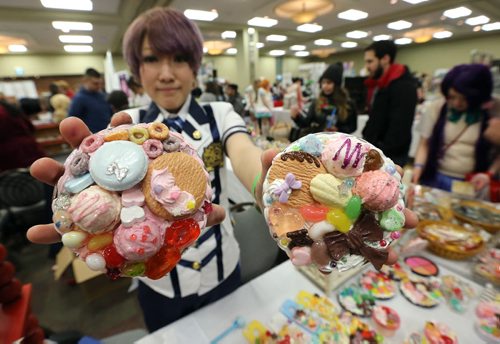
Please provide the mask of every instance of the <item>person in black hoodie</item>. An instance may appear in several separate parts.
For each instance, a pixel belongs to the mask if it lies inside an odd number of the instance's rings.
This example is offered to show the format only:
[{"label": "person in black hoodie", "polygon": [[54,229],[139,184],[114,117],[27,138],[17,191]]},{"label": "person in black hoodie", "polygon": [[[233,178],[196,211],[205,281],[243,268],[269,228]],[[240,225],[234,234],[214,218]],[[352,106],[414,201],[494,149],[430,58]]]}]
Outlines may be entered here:
[{"label": "person in black hoodie", "polygon": [[417,83],[411,74],[407,66],[395,63],[395,59],[397,51],[396,46],[393,41],[378,41],[373,43],[365,49],[365,64],[370,77],[364,81],[368,88],[368,104],[369,118],[362,133],[365,139],[379,148],[398,165],[403,166],[407,163],[409,150],[411,142],[411,132],[417,101]]},{"label": "person in black hoodie", "polygon": [[341,63],[336,63],[328,67],[319,79],[321,90],[320,96],[316,99],[312,101],[307,112],[302,111],[297,107],[291,107],[291,117],[300,129],[300,136],[304,136],[305,134],[326,131],[337,131],[347,133],[351,133],[355,131],[357,127],[357,114],[355,105],[351,100],[346,89],[342,87],[343,68]]}]

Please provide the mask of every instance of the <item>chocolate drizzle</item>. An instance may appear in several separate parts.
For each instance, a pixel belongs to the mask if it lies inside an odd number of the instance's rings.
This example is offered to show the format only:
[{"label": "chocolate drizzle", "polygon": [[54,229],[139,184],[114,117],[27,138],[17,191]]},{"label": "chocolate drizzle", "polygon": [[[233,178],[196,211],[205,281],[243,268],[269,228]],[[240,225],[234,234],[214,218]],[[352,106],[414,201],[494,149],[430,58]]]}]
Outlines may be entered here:
[{"label": "chocolate drizzle", "polygon": [[289,241],[288,247],[290,250],[295,247],[311,246],[312,245],[314,241],[308,236],[308,232],[307,229],[296,230],[298,231],[289,232],[286,234],[289,239],[291,239],[290,243]]},{"label": "chocolate drizzle", "polygon": [[386,261],[388,256],[386,251],[376,249],[365,244],[365,241],[373,242],[380,241],[383,237],[383,232],[378,223],[373,213],[369,212],[363,212],[358,219],[351,230],[345,234],[339,231],[335,231],[325,234],[323,238],[328,250],[330,256],[333,260],[338,261],[344,256],[348,254],[352,254],[361,255],[374,265],[378,271]]},{"label": "chocolate drizzle", "polygon": [[363,157],[366,153],[361,153],[362,143],[357,142],[351,153],[351,139],[347,138],[334,155],[333,160],[334,161],[338,160],[340,156],[341,151],[345,148],[345,153],[343,162],[340,168],[344,169],[349,166],[354,155],[356,155],[355,159],[352,165],[352,168],[356,168]]},{"label": "chocolate drizzle", "polygon": [[320,162],[317,157],[314,156],[308,153],[301,151],[290,151],[292,152],[283,153],[280,158],[284,161],[287,161],[287,159],[294,160],[301,162],[307,161],[309,163],[314,163],[318,169],[321,165]]}]

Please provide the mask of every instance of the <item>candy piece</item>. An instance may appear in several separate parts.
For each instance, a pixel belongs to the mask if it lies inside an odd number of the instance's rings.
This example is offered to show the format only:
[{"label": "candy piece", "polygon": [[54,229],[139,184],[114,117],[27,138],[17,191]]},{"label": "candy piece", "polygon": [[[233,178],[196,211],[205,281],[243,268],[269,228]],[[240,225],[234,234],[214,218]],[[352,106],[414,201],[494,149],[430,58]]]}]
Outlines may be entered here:
[{"label": "candy piece", "polygon": [[347,216],[342,209],[337,208],[333,208],[328,212],[327,217],[327,221],[333,225],[336,229],[343,233],[344,233],[348,232],[352,224],[350,220]]},{"label": "candy piece", "polygon": [[73,221],[72,220],[70,215],[67,211],[63,210],[58,210],[53,214],[53,219],[54,225],[59,234],[69,232],[72,228]]},{"label": "candy piece", "polygon": [[394,231],[398,230],[404,226],[405,220],[404,214],[394,209],[390,209],[388,210],[383,212],[381,217],[380,224],[382,228],[388,231]]},{"label": "candy piece", "polygon": [[326,215],[329,210],[329,208],[318,204],[313,204],[309,205],[305,205],[300,208],[300,212],[303,218],[307,221],[314,222],[318,222],[322,221],[326,219]]},{"label": "candy piece", "polygon": [[91,174],[87,173],[86,174],[67,180],[65,184],[64,185],[65,190],[71,193],[78,193],[95,183],[93,178],[92,178]]},{"label": "candy piece", "polygon": [[133,224],[142,222],[143,221],[145,217],[145,213],[143,208],[138,206],[133,206],[129,207],[125,207],[121,209],[120,215],[120,219],[122,223],[123,226],[128,227],[132,226]]},{"label": "candy piece", "polygon": [[141,145],[149,138],[149,133],[147,129],[140,126],[134,126],[128,130],[129,140],[134,143]]},{"label": "candy piece", "polygon": [[200,229],[198,223],[193,219],[185,219],[181,220],[178,220],[172,223],[172,224],[166,231],[165,239],[165,243],[170,246],[177,247],[181,251],[189,246],[196,241],[200,233]]},{"label": "candy piece", "polygon": [[391,238],[391,239],[395,240],[399,239],[401,235],[399,231],[395,231],[393,232],[392,232],[390,236]]},{"label": "candy piece", "polygon": [[352,220],[356,220],[359,215],[360,215],[361,211],[361,204],[362,202],[360,197],[355,195],[356,196],[351,197],[348,202],[344,210],[345,210],[346,215]]},{"label": "candy piece", "polygon": [[340,134],[341,135],[336,135],[330,140],[327,143],[323,150],[321,159],[328,172],[338,177],[354,177],[359,175],[363,172],[365,156],[367,152],[371,149],[371,145],[352,136]]},{"label": "candy piece", "polygon": [[113,242],[119,254],[121,255],[129,261],[144,261],[156,254],[163,244],[162,230],[153,223],[146,223],[142,222],[128,227],[121,225],[115,230]]},{"label": "candy piece", "polygon": [[70,231],[70,232],[63,234],[62,238],[61,238],[63,245],[69,248],[74,249],[81,247],[86,239],[88,235],[86,233],[79,231]]},{"label": "candy piece", "polygon": [[293,265],[298,266],[302,266],[311,264],[312,260],[311,259],[311,248],[309,247],[294,247],[291,251],[291,261]]},{"label": "candy piece", "polygon": [[138,206],[140,207],[144,205],[144,193],[143,195],[141,188],[138,186],[133,187],[133,188],[123,191],[121,197],[122,205],[125,207]]},{"label": "candy piece", "polygon": [[279,237],[284,234],[298,230],[303,228],[305,223],[304,219],[301,215],[299,211],[286,205],[278,203],[274,203],[269,210],[269,223],[274,233]]},{"label": "candy piece", "polygon": [[99,135],[94,134],[89,136],[84,139],[83,140],[80,146],[80,148],[83,152],[88,153],[92,153],[100,147],[104,142],[104,141],[103,137]]},{"label": "candy piece", "polygon": [[351,191],[340,188],[343,181],[330,174],[317,174],[311,181],[310,186],[310,190],[312,195],[315,200],[323,204],[330,206],[337,206],[344,207],[347,203],[351,195]]},{"label": "candy piece", "polygon": [[75,176],[78,176],[88,172],[89,155],[79,151],[77,151],[77,152],[71,161],[69,168],[70,168],[70,172]]},{"label": "candy piece", "polygon": [[321,142],[315,135],[310,134],[306,136],[300,141],[300,148],[301,150],[310,154],[314,156],[320,157],[323,149],[323,145]]},{"label": "candy piece", "polygon": [[142,147],[134,143],[127,141],[114,141],[105,143],[94,153],[90,159],[89,165],[90,173],[97,184],[106,190],[115,191],[122,191],[131,188],[140,182],[146,174],[148,166],[148,158]]},{"label": "candy piece", "polygon": [[103,250],[102,254],[106,262],[106,266],[109,268],[117,268],[121,266],[124,262],[125,258],[118,253],[115,247],[116,246],[110,245]]},{"label": "candy piece", "polygon": [[128,130],[114,130],[104,136],[104,140],[105,142],[120,141],[128,141],[129,137],[129,135]]},{"label": "candy piece", "polygon": [[145,263],[141,262],[136,262],[138,263],[130,263],[123,266],[122,270],[122,274],[126,276],[131,277],[143,276],[146,270],[146,268]]},{"label": "candy piece", "polygon": [[163,149],[167,152],[169,153],[174,152],[179,152],[179,151],[181,147],[180,140],[174,136],[170,135],[169,138],[163,141]]},{"label": "candy piece", "polygon": [[173,269],[180,259],[181,257],[179,250],[175,247],[163,246],[158,253],[149,259],[146,263],[146,269],[145,273],[148,278],[156,280],[162,277]]},{"label": "candy piece", "polygon": [[365,172],[358,177],[352,191],[356,195],[360,196],[366,208],[373,211],[383,211],[391,208],[397,203],[400,196],[399,191],[399,182],[386,172],[379,170],[371,171]]},{"label": "candy piece", "polygon": [[87,246],[88,250],[91,251],[97,251],[102,249],[109,245],[113,242],[113,235],[110,233],[105,233],[98,235],[94,236],[88,241]]},{"label": "candy piece", "polygon": [[382,158],[379,152],[375,149],[370,149],[372,150],[369,150],[365,158],[364,168],[364,172],[369,171],[375,170],[379,170],[383,165],[384,163]]},{"label": "candy piece", "polygon": [[320,240],[321,241],[315,241],[311,247],[311,257],[313,262],[319,266],[328,266],[330,262],[331,259],[328,253],[327,247],[324,241]]},{"label": "candy piece", "polygon": [[160,122],[154,122],[149,124],[148,128],[149,136],[154,139],[156,139],[162,141],[166,139],[169,135],[169,129],[164,123]]},{"label": "candy piece", "polygon": [[81,229],[94,234],[114,229],[119,220],[119,216],[121,208],[120,200],[119,196],[114,193],[108,192],[95,184],[77,195],[72,199],[70,208],[68,210],[73,220]]},{"label": "candy piece", "polygon": [[153,159],[159,156],[164,152],[163,149],[163,145],[161,141],[153,139],[149,139],[144,142],[142,146],[145,152],[149,158]]},{"label": "candy piece", "polygon": [[98,271],[104,270],[106,266],[106,263],[103,256],[101,254],[97,253],[91,253],[93,254],[89,254],[86,258],[85,261],[87,265],[91,270]]},{"label": "candy piece", "polygon": [[309,236],[310,238],[314,240],[318,240],[322,239],[324,234],[331,232],[335,230],[335,227],[330,223],[326,221],[323,221],[316,223],[308,230]]}]

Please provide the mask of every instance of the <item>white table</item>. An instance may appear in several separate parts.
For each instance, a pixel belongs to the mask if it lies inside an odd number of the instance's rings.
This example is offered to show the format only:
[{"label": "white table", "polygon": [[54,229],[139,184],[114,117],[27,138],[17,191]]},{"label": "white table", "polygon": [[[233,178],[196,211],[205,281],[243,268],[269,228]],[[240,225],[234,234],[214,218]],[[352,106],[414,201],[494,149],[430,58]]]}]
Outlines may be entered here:
[{"label": "white table", "polygon": [[276,107],[272,109],[272,113],[274,120],[275,123],[280,122],[284,122],[293,125],[294,122],[291,118],[290,110],[289,109],[285,109],[282,107]]},{"label": "white table", "polygon": [[[167,343],[207,343],[231,325],[236,317],[241,316],[245,318],[247,322],[254,320],[259,320],[265,324],[271,320],[272,316],[279,312],[279,308],[286,299],[293,299],[300,290],[323,294],[315,285],[294,268],[291,263],[287,261],[239,288],[236,292],[165,327],[135,342],[140,344]],[[445,322],[457,333],[460,343],[482,343],[473,328],[474,318],[474,309],[477,302],[473,300],[464,314],[454,313],[443,303],[433,309],[426,309],[411,304],[400,295],[391,300],[377,302],[390,306],[398,311],[402,321],[402,326],[394,337],[386,339],[383,343],[402,343],[407,335],[413,331],[422,330],[426,320]],[[219,343],[247,343],[239,330],[235,330]],[[445,268],[440,265],[440,276],[451,273]],[[482,288],[473,282],[469,282],[479,293]],[[336,291],[327,296],[336,302]],[[372,320],[367,320],[370,325]]]}]

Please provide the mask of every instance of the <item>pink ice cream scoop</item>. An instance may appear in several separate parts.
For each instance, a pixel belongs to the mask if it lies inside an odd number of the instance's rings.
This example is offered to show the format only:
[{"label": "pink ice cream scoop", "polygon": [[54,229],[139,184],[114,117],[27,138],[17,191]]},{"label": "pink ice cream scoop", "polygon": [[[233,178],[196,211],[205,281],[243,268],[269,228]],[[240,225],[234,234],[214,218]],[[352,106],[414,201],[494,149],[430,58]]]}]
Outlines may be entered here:
[{"label": "pink ice cream scoop", "polygon": [[116,226],[120,219],[121,203],[120,197],[115,193],[107,191],[96,185],[94,185],[74,196],[71,200],[71,204],[68,210],[73,222],[83,230],[93,234],[112,230]]},{"label": "pink ice cream scoop", "polygon": [[370,144],[357,139],[354,137],[347,135],[340,135],[329,141],[322,152],[321,159],[328,172],[337,177],[354,177],[358,176],[363,172],[366,153],[373,147]]},{"label": "pink ice cream scoop", "polygon": [[356,180],[352,191],[354,195],[357,195],[361,198],[364,205],[367,209],[374,211],[385,211],[396,205],[399,197],[399,182],[393,177],[386,172],[381,170],[363,172]]},{"label": "pink ice cream scoop", "polygon": [[151,221],[134,224],[132,227],[125,227],[121,225],[115,230],[113,241],[117,251],[121,255],[129,261],[144,261],[157,253],[163,244],[163,236],[160,227]]}]

